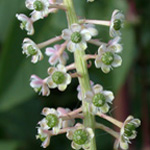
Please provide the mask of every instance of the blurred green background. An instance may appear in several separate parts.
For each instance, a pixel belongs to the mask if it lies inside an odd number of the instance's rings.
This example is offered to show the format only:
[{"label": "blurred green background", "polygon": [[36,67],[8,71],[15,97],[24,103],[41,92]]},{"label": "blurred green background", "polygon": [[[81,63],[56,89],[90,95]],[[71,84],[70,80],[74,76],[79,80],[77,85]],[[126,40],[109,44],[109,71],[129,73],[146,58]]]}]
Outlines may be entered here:
[{"label": "blurred green background", "polygon": [[[77,93],[76,89],[78,85],[77,79],[74,79],[72,83],[64,93],[60,92],[57,90],[51,90],[51,95],[47,97],[38,96],[30,87],[29,84],[30,74],[36,74],[43,78],[47,76],[48,58],[46,55],[44,60],[35,65],[31,64],[30,58],[26,59],[25,55],[22,55],[22,51],[21,47],[23,39],[27,36],[25,31],[22,31],[19,27],[20,22],[16,19],[15,14],[18,13],[24,13],[28,15],[30,13],[25,7],[25,0],[0,0],[0,150],[41,150],[41,142],[35,139],[37,122],[43,117],[39,114],[44,106],[57,108],[59,106],[74,109],[80,106],[80,103],[77,99]],[[97,0],[93,3],[86,3],[86,0],[74,0],[75,5],[78,16],[94,19],[109,20],[114,9],[122,10],[126,16],[127,20],[125,27],[122,31],[122,44],[124,48],[123,53],[122,51],[123,65],[119,68],[115,69],[108,75],[102,73],[101,70],[95,69],[94,64],[89,70],[91,79],[96,83],[101,83],[105,89],[112,90],[116,96],[115,103],[112,108],[110,115],[117,118],[122,121],[130,114],[131,114],[142,119],[142,125],[138,130],[138,137],[132,143],[130,149],[135,150],[150,150],[150,114],[149,110],[150,102],[150,54],[149,50],[150,46],[150,0]],[[61,30],[67,27],[65,15],[61,10],[56,14],[51,14],[46,18],[35,23],[35,34],[30,38],[37,43],[42,42],[54,36],[61,34]],[[97,144],[98,150],[112,150],[114,139],[105,132],[98,130],[96,133]],[[53,150],[71,150],[70,142],[66,138],[64,134],[51,138],[51,145],[46,149]],[[100,40],[107,42],[109,39],[107,27],[98,27]],[[89,45],[87,52],[95,53],[97,49],[95,46]],[[113,128],[111,124],[101,119],[96,119],[101,122]],[[73,57],[71,53],[69,62],[73,62]]]}]

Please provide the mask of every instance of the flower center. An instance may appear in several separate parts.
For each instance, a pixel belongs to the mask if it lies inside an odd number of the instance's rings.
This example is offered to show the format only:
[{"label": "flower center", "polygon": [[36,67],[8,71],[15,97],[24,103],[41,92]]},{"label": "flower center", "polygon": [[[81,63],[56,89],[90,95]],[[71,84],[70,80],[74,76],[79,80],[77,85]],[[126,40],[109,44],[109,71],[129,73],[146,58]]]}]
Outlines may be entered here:
[{"label": "flower center", "polygon": [[37,54],[37,50],[32,47],[34,46],[30,45],[27,47],[28,54],[32,55],[36,55]]},{"label": "flower center", "polygon": [[110,52],[104,52],[106,53],[102,54],[102,59],[101,57],[102,62],[106,65],[110,65],[114,60],[114,55]]},{"label": "flower center", "polygon": [[125,125],[124,129],[125,131],[124,132],[125,136],[130,137],[133,133],[133,129],[134,131],[136,127],[135,126],[133,123],[129,123]]},{"label": "flower center", "polygon": [[122,23],[121,20],[117,19],[116,19],[114,22],[113,28],[118,31],[119,29],[120,31]]},{"label": "flower center", "polygon": [[57,116],[53,114],[50,114],[46,116],[46,117],[47,122],[48,120],[47,125],[51,128],[55,127],[58,123],[58,117]]},{"label": "flower center", "polygon": [[104,95],[100,93],[99,93],[95,95],[94,94],[93,100],[94,101],[92,101],[95,106],[98,107],[102,107],[105,103],[106,99]]},{"label": "flower center", "polygon": [[65,77],[64,73],[60,72],[61,71],[57,71],[53,73],[52,78],[53,82],[55,82],[57,84],[62,84],[64,82],[65,78]]},{"label": "flower center", "polygon": [[43,10],[44,6],[42,2],[38,0],[34,2],[33,5],[34,9],[38,11],[39,11]]},{"label": "flower center", "polygon": [[21,29],[25,29],[26,27],[27,21],[23,21],[21,24]]},{"label": "flower center", "polygon": [[80,43],[82,39],[82,37],[80,33],[79,32],[76,32],[72,33],[71,37],[71,41],[75,43]]},{"label": "flower center", "polygon": [[85,144],[88,139],[88,134],[85,130],[81,129],[76,130],[73,134],[73,140],[76,144],[81,145]]}]

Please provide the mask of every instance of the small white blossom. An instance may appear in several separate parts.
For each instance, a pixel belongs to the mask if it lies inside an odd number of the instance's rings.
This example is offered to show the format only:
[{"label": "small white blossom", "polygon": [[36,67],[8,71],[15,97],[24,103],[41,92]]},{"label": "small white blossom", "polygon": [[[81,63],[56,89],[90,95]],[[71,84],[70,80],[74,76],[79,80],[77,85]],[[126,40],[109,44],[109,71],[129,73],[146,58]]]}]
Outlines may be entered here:
[{"label": "small white blossom", "polygon": [[46,130],[44,133],[44,129],[41,127],[36,128],[38,129],[38,135],[36,135],[36,139],[40,139],[42,142],[41,146],[44,148],[48,147],[50,143],[50,135],[46,133]]},{"label": "small white blossom", "polygon": [[[62,128],[72,127],[74,125],[75,121],[75,119],[70,119],[72,120],[63,120],[62,124]],[[57,110],[61,116],[64,116],[70,112],[71,112],[71,110],[67,108],[66,109],[61,107],[60,107],[58,108],[57,109]]]},{"label": "small white blossom", "polygon": [[45,120],[45,124],[43,125],[45,128],[52,129],[54,134],[58,134],[58,133],[62,126],[62,120],[63,119],[59,118],[60,114],[58,111],[52,108],[49,108],[45,107],[44,109],[43,107],[42,114],[43,115],[45,116],[44,122]]},{"label": "small white blossom", "polygon": [[48,15],[49,11],[49,8],[50,4],[49,0],[26,0],[26,2],[25,3],[27,8],[31,10],[33,10],[33,12],[31,14],[34,21],[39,20],[37,19],[41,19]]},{"label": "small white blossom", "polygon": [[66,69],[65,66],[61,65],[63,64],[59,64],[58,63],[57,68],[53,67],[50,67],[48,70],[49,75],[50,75],[47,82],[48,82],[48,84],[50,88],[54,88],[59,87],[57,88],[61,91],[64,91],[71,82],[71,76],[68,74]]},{"label": "small white blossom", "polygon": [[23,31],[24,28],[26,30],[28,35],[33,35],[34,34],[34,30],[33,23],[32,19],[27,17],[25,14],[16,14],[17,19],[21,21],[20,27]]},{"label": "small white blossom", "polygon": [[50,64],[53,65],[57,64],[59,62],[61,64],[65,65],[66,63],[66,59],[67,61],[69,57],[68,54],[64,51],[60,56],[60,52],[61,48],[63,45],[57,45],[59,44],[53,46],[55,47],[53,48],[54,47],[50,47],[46,48],[45,54],[48,56],[50,56],[49,61]]},{"label": "small white blossom", "polygon": [[109,73],[112,68],[113,67],[117,67],[121,66],[122,62],[122,58],[116,53],[120,53],[122,51],[122,47],[121,44],[117,43],[121,40],[119,39],[121,38],[117,37],[113,40],[112,40],[107,44],[109,45],[103,44],[101,45],[98,50],[98,54],[95,61],[95,65],[97,68],[101,68],[104,73]]},{"label": "small white blossom", "polygon": [[139,119],[134,119],[134,118],[133,116],[129,116],[125,121],[122,127],[120,132],[120,136],[117,144],[117,148],[118,148],[120,144],[121,149],[126,150],[129,148],[129,144],[131,143],[130,140],[135,139],[137,135],[137,131],[136,133],[135,129],[140,126],[141,122]]},{"label": "small white blossom", "polygon": [[110,28],[110,32],[109,32],[111,37],[114,37],[122,35],[121,34],[120,30],[123,26],[123,23],[125,18],[123,14],[118,10],[114,10],[113,15],[112,13]]},{"label": "small white blossom", "polygon": [[114,96],[112,92],[110,91],[103,90],[103,87],[101,85],[97,84],[92,87],[92,91],[90,91],[86,92],[85,97],[85,102],[86,100],[89,104],[90,102],[90,112],[94,114],[96,114],[98,112],[107,113],[109,111],[110,107],[108,104],[109,103],[111,104],[114,98]]},{"label": "small white blossom", "polygon": [[71,29],[64,29],[62,32],[62,37],[63,39],[68,41],[67,48],[70,52],[74,52],[76,50],[85,50],[87,47],[87,40],[88,42],[91,38],[91,35],[88,29],[84,28],[78,24],[72,24],[70,28]]},{"label": "small white blossom", "polygon": [[50,92],[49,88],[47,84],[47,79],[44,79],[44,80],[35,75],[32,75],[30,81],[31,79],[30,86],[36,91],[34,92],[39,92],[40,95],[42,93],[43,96],[47,96],[51,93]]},{"label": "small white blossom", "polygon": [[73,149],[77,149],[77,150],[81,149],[81,148],[85,150],[89,149],[91,145],[90,142],[93,138],[94,137],[94,133],[92,129],[87,127],[87,128],[85,127],[81,124],[77,124],[75,127],[75,129],[72,129],[68,130],[67,135],[66,135],[69,140],[73,140],[72,141],[71,145]]},{"label": "small white blossom", "polygon": [[25,38],[23,42],[22,49],[23,47],[23,54],[26,54],[28,56],[26,57],[32,56],[32,60],[31,61],[32,63],[36,63],[44,58],[43,57],[43,56],[40,50],[36,44],[30,39],[29,38]]}]

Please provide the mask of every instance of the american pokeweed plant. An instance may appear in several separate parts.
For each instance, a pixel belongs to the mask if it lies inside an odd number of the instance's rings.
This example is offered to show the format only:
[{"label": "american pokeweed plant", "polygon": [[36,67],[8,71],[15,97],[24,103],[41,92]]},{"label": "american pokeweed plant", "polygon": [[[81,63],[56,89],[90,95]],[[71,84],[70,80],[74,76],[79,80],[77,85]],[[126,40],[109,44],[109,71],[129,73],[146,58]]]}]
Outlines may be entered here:
[{"label": "american pokeweed plant", "polygon": [[[109,111],[115,97],[114,96],[113,92],[104,89],[102,85],[98,83],[95,84],[89,77],[88,69],[91,65],[87,63],[87,61],[93,59],[96,67],[101,69],[106,74],[113,70],[113,69],[122,65],[122,59],[120,54],[123,50],[121,43],[121,28],[123,27],[125,18],[123,14],[120,10],[114,10],[109,21],[83,19],[77,16],[73,3],[73,0],[26,0],[25,4],[28,9],[32,11],[29,18],[24,14],[16,14],[17,19],[21,21],[20,28],[26,30],[28,35],[34,35],[34,22],[43,19],[52,13],[57,13],[58,10],[63,10],[66,15],[68,26],[66,29],[62,30],[59,35],[44,42],[37,44],[29,38],[25,38],[22,45],[23,53],[24,54],[31,58],[31,63],[37,63],[44,58],[41,49],[45,47],[45,53],[49,58],[48,62],[50,66],[47,70],[47,77],[42,79],[36,75],[31,75],[30,84],[34,91],[44,96],[50,96],[50,89],[58,88],[59,91],[64,91],[74,78],[78,78],[79,84],[77,88],[77,97],[82,103],[81,107],[72,111],[67,108],[58,107],[57,109],[45,107],[42,111],[43,119],[38,122],[37,133],[36,138],[42,140],[42,147],[46,148],[49,146],[51,138],[59,134],[65,134],[68,139],[72,141],[70,146],[74,149],[96,150],[95,129],[102,129],[111,135],[115,138],[114,147],[115,150],[120,148],[126,150],[129,148],[130,140],[134,139],[137,135],[136,128],[140,126],[141,122],[132,116],[128,116],[124,122],[121,122],[112,117],[107,114]],[[106,43],[94,37],[98,36],[98,31],[95,26],[97,25],[109,27],[109,34],[111,39]],[[101,123],[95,121],[95,115],[110,122],[120,128],[120,132],[117,132]],[[93,54],[86,54],[86,50],[88,49],[88,44],[92,44],[98,47],[98,49],[93,56]],[[69,51],[74,57],[74,62],[70,64],[67,63],[69,57],[66,51]],[[86,0],[89,2],[93,2],[95,0]],[[76,119],[81,120],[79,124]],[[54,46],[49,47],[52,43]],[[57,44],[57,42],[61,42],[61,44]]]}]

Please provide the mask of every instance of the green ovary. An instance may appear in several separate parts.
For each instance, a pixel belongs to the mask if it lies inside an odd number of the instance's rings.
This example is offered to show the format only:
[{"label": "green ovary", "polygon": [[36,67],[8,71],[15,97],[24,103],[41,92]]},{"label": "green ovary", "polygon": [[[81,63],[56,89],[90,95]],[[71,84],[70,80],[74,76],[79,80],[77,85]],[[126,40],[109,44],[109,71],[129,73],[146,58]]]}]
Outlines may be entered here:
[{"label": "green ovary", "polygon": [[31,55],[36,55],[37,54],[37,50],[33,48],[32,44],[31,46],[30,44],[27,48],[28,53]]},{"label": "green ovary", "polygon": [[95,95],[94,94],[93,100],[94,101],[92,101],[95,106],[97,107],[101,107],[105,104],[106,100],[105,96],[103,94],[99,93]]},{"label": "green ovary", "polygon": [[81,145],[82,145],[86,143],[88,139],[88,135],[87,131],[86,131],[82,129],[80,129],[76,130],[73,134],[73,140],[76,144]]},{"label": "green ovary", "polygon": [[74,43],[80,43],[82,39],[82,37],[80,33],[79,32],[76,32],[72,33],[71,37],[71,41]]},{"label": "green ovary", "polygon": [[133,133],[133,132],[135,129],[136,128],[134,124],[133,123],[129,123],[125,125],[124,129],[125,131],[124,132],[125,136],[130,137]]},{"label": "green ovary", "polygon": [[39,11],[43,10],[44,6],[42,2],[37,0],[37,2],[36,0],[33,4],[34,9],[38,11]]},{"label": "green ovary", "polygon": [[110,52],[104,52],[106,53],[102,54],[102,59],[101,57],[102,62],[106,65],[111,65],[111,64],[114,60],[114,55]]},{"label": "green ovary", "polygon": [[116,19],[114,22],[113,28],[117,31],[121,29],[122,22],[120,21],[122,20]]},{"label": "green ovary", "polygon": [[47,124],[50,128],[52,128],[58,125],[58,117],[57,116],[53,114],[50,114],[46,116],[46,120],[48,121]]},{"label": "green ovary", "polygon": [[65,81],[65,77],[64,73],[60,72],[61,71],[57,71],[53,73],[52,78],[53,82],[57,84],[61,84]]}]

